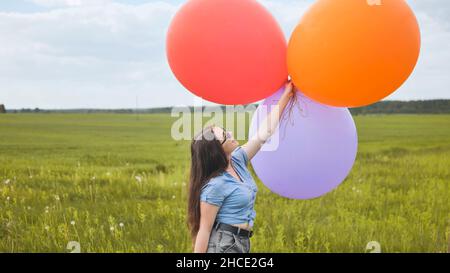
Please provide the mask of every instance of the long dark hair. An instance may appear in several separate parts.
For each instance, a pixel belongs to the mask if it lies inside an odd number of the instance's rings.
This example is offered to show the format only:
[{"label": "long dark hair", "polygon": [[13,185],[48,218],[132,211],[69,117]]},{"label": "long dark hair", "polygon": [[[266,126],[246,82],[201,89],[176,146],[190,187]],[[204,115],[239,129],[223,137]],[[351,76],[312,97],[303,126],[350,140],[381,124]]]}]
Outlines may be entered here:
[{"label": "long dark hair", "polygon": [[228,158],[220,142],[215,137],[213,130],[214,126],[207,126],[199,134],[195,136],[191,144],[191,161],[188,204],[188,217],[187,221],[191,234],[193,243],[194,245],[200,224],[200,196],[202,187],[212,178],[225,171],[228,165]]}]

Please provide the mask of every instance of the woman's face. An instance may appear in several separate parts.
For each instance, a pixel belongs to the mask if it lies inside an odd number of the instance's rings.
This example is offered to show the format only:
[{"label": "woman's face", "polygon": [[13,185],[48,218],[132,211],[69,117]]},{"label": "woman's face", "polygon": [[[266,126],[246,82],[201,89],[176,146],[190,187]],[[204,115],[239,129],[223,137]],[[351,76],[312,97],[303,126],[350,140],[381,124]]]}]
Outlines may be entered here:
[{"label": "woman's face", "polygon": [[239,141],[235,140],[231,131],[223,131],[225,130],[219,127],[214,127],[213,130],[217,140],[219,140],[222,144],[222,146],[224,150],[227,155],[231,154],[239,145]]}]

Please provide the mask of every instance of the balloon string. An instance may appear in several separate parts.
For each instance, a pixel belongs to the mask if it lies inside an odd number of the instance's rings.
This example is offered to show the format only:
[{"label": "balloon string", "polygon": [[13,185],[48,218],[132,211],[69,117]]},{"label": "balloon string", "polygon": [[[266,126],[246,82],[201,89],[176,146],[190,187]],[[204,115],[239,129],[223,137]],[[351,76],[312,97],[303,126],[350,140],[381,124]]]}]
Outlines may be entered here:
[{"label": "balloon string", "polygon": [[[306,117],[307,116],[306,105],[307,105],[298,94],[295,94],[289,102],[287,106],[287,109],[282,113],[282,117],[281,119],[284,124],[284,126],[281,139],[283,140],[284,139],[286,134],[287,126],[289,124],[290,124],[292,128],[295,124],[295,118],[291,118],[294,114],[294,110],[296,106],[299,112],[302,117]],[[304,105],[304,108],[302,108],[301,103],[302,101]]]}]

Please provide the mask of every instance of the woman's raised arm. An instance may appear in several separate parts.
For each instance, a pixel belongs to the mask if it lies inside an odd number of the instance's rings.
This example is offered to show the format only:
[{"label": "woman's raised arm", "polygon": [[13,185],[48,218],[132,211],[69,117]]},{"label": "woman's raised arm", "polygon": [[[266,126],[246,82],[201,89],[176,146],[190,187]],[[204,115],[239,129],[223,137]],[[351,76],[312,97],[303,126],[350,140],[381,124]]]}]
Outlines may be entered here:
[{"label": "woman's raised arm", "polygon": [[290,81],[286,84],[284,92],[281,97],[278,103],[261,123],[257,132],[247,143],[242,146],[247,155],[249,160],[252,159],[261,148],[264,143],[272,136],[276,129],[279,123],[281,116],[289,101],[292,96],[294,95],[295,91],[293,84]]}]

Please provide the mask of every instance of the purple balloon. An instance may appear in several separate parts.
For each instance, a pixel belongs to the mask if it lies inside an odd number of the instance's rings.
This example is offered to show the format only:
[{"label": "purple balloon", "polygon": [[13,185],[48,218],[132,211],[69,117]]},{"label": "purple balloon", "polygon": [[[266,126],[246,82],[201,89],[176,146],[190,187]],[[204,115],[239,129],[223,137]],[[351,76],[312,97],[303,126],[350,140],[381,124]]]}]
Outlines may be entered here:
[{"label": "purple balloon", "polygon": [[[328,106],[315,102],[299,92],[296,92],[296,100],[291,100],[284,112],[278,128],[273,135],[251,161],[256,174],[271,191],[282,196],[293,199],[312,199],[323,195],[334,189],[346,178],[354,163],[357,151],[357,133],[355,124],[348,109]],[[249,133],[250,137],[254,135],[259,125],[277,103],[283,92],[283,88],[264,101],[258,108],[253,116]]]}]

